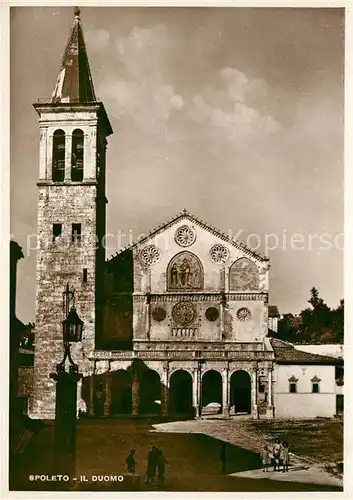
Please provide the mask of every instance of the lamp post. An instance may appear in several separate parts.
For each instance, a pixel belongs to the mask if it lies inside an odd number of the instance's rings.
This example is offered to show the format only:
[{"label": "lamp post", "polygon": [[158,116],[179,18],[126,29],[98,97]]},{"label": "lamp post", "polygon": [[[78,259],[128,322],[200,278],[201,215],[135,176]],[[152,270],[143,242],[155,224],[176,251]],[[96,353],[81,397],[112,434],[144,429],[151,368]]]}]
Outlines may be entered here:
[{"label": "lamp post", "polygon": [[[62,323],[63,333],[63,338],[64,356],[61,362],[56,365],[56,372],[49,375],[56,383],[55,427],[55,435],[54,474],[68,475],[71,481],[75,474],[76,442],[76,416],[77,394],[77,383],[82,378],[82,374],[78,373],[78,366],[72,359],[70,349],[71,343],[82,341],[83,321],[79,318],[74,305],[74,290],[69,288],[68,283],[63,294],[63,299],[65,319]],[[66,371],[65,366],[67,358],[69,363],[69,371]]]}]

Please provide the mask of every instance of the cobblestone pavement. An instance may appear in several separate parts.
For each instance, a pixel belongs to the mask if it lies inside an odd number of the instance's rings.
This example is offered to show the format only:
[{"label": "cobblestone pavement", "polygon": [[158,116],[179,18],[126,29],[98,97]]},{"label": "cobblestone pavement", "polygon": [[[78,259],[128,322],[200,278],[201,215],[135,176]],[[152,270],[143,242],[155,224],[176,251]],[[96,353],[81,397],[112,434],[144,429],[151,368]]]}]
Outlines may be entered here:
[{"label": "cobblestone pavement", "polygon": [[[245,426],[237,429],[237,436],[229,426],[229,422],[215,421],[210,426],[208,421],[191,421],[162,423],[157,419],[108,419],[79,420],[77,428],[77,450],[75,490],[98,491],[136,490],[147,491],[161,489],[168,491],[336,491],[342,489],[334,486],[315,485],[247,477],[233,477],[229,475],[249,471],[254,471],[259,468],[258,441],[245,436]],[[17,460],[11,475],[11,490],[42,490],[65,489],[65,485],[45,480],[29,481],[29,474],[48,475],[50,478],[53,473],[53,426],[47,426],[33,439],[23,457]],[[153,444],[162,449],[167,459],[165,487],[161,488],[144,484],[148,452]],[[133,482],[131,476],[126,475],[125,459],[131,448],[136,448],[137,474]],[[229,443],[227,447],[227,467],[226,474],[221,473],[220,453],[223,440]],[[124,475],[124,481],[119,482],[115,479],[120,475]],[[80,481],[80,476],[84,476],[88,481]],[[93,480],[100,475],[102,480]],[[156,432],[159,424],[161,432]],[[178,427],[178,436],[174,433]],[[170,426],[166,432],[165,425]]]}]

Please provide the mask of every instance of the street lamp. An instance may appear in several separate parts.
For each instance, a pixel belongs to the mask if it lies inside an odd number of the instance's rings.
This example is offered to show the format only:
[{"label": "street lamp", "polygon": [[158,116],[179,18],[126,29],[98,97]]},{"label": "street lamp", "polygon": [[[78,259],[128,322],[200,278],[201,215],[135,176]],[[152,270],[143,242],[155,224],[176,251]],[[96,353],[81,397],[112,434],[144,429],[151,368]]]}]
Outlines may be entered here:
[{"label": "street lamp", "polygon": [[[55,442],[54,473],[66,475],[73,479],[75,473],[76,437],[76,429],[77,383],[82,378],[82,374],[78,373],[78,366],[72,359],[70,349],[71,344],[82,341],[83,322],[78,315],[74,303],[74,290],[69,288],[68,283],[63,294],[63,301],[65,318],[62,322],[64,357],[60,363],[56,365],[56,373],[51,373],[49,377],[56,382],[55,427]],[[66,358],[69,362],[69,372],[65,370]]]}]

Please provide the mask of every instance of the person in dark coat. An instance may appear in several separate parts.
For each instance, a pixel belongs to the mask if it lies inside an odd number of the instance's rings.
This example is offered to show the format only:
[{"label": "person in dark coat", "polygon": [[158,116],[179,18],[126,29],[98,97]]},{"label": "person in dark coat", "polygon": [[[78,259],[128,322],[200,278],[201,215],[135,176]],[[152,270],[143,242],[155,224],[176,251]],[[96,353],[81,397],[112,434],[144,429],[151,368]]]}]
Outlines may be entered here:
[{"label": "person in dark coat", "polygon": [[163,450],[158,450],[157,465],[158,482],[160,486],[164,486],[165,476],[165,466],[168,462],[165,457],[162,451]]},{"label": "person in dark coat", "polygon": [[128,472],[131,473],[135,474],[136,467],[135,454],[135,449],[131,449],[129,454],[125,461],[126,461],[127,467]]},{"label": "person in dark coat", "polygon": [[220,454],[220,458],[222,465],[221,473],[224,474],[225,474],[226,468],[226,444],[227,443],[223,442]]},{"label": "person in dark coat", "polygon": [[153,484],[156,474],[157,466],[159,455],[159,451],[157,447],[153,446],[151,450],[148,454],[147,463],[146,480],[146,484]]}]

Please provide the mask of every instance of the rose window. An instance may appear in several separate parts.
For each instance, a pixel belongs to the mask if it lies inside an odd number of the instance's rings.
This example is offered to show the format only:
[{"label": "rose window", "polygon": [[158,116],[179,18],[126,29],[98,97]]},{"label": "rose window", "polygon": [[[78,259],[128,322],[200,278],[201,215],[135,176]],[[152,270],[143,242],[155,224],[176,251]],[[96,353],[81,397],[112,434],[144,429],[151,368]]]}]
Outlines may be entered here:
[{"label": "rose window", "polygon": [[211,260],[216,263],[224,263],[228,260],[229,254],[228,249],[224,246],[219,244],[215,244],[210,250],[210,252]]},{"label": "rose window", "polygon": [[194,306],[192,303],[184,302],[180,302],[173,307],[172,313],[172,317],[176,324],[182,326],[186,326],[193,322],[196,316],[196,311]]},{"label": "rose window", "polygon": [[245,308],[242,308],[237,311],[237,316],[240,321],[245,321],[250,319],[251,317],[251,313],[249,309]]},{"label": "rose window", "polygon": [[158,261],[160,257],[160,253],[159,249],[155,246],[153,245],[149,245],[144,248],[141,252],[141,258],[142,262],[146,265],[150,265],[154,264]]},{"label": "rose window", "polygon": [[217,320],[219,316],[219,312],[217,308],[213,307],[211,307],[206,310],[205,315],[207,319],[207,320],[211,321],[215,321]]},{"label": "rose window", "polygon": [[155,321],[159,321],[159,322],[163,321],[166,317],[166,310],[161,307],[156,307],[152,312],[152,316]]},{"label": "rose window", "polygon": [[175,234],[175,240],[179,245],[183,247],[187,247],[191,245],[195,242],[196,238],[196,235],[193,229],[186,225],[185,225],[178,228]]}]

